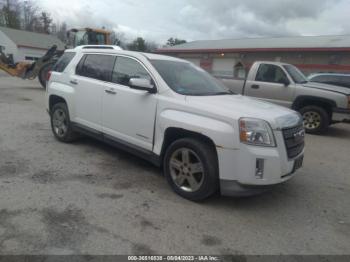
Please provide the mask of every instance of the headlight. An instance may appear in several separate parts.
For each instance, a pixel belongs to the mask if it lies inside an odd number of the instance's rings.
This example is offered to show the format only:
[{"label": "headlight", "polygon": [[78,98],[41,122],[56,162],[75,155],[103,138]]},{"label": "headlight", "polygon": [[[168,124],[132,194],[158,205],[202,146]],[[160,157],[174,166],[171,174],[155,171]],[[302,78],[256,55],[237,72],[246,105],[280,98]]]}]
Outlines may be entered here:
[{"label": "headlight", "polygon": [[261,146],[275,147],[276,145],[274,137],[272,130],[270,126],[266,121],[258,119],[250,118],[243,118],[241,119],[240,120],[240,139],[242,143],[245,143],[250,145]]}]

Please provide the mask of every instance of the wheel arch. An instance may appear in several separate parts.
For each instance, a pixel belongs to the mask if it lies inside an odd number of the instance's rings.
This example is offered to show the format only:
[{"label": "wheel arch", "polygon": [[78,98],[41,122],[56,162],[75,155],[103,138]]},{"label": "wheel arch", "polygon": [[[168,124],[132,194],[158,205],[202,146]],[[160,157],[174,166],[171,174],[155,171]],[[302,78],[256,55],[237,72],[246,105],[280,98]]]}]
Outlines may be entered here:
[{"label": "wheel arch", "polygon": [[325,98],[321,97],[311,96],[300,96],[296,98],[291,108],[297,111],[306,106],[312,106],[310,105],[317,106],[324,108],[330,115],[331,116],[333,108],[337,107],[336,106],[336,102],[330,99]]},{"label": "wheel arch", "polygon": [[67,101],[62,97],[57,95],[50,95],[49,100],[49,112],[51,113],[53,106],[58,103],[65,103],[67,106],[68,107]]},{"label": "wheel arch", "polygon": [[211,138],[207,136],[197,132],[181,128],[175,127],[169,127],[165,130],[164,135],[164,137],[160,155],[161,157],[161,161],[160,161],[162,164],[167,149],[171,144],[177,140],[185,138],[190,138],[197,139],[201,141],[210,145],[214,151],[217,159],[218,159],[218,157],[215,143],[214,142]]}]

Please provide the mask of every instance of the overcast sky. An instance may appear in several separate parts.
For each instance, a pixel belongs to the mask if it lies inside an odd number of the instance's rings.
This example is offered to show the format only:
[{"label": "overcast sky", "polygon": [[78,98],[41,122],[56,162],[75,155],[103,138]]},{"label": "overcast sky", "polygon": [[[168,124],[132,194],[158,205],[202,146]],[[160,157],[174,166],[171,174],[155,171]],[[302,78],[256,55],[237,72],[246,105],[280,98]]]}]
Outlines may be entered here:
[{"label": "overcast sky", "polygon": [[36,2],[41,8],[50,12],[55,21],[61,22],[66,21],[70,27],[104,26],[125,33],[128,39],[139,36],[162,43],[171,36],[189,40],[234,38],[276,36],[350,34],[350,24],[349,20],[350,10],[350,0],[87,0],[37,0]]}]

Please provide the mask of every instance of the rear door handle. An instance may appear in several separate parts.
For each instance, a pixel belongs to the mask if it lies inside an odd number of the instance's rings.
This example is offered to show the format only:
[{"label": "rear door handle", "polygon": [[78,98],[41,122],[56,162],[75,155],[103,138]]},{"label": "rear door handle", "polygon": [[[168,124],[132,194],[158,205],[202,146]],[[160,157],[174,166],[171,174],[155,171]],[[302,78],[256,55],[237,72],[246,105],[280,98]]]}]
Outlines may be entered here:
[{"label": "rear door handle", "polygon": [[108,89],[104,91],[108,94],[115,95],[118,93],[113,89],[110,89],[108,90]]},{"label": "rear door handle", "polygon": [[261,86],[255,84],[250,87],[253,89],[259,89],[260,87]]},{"label": "rear door handle", "polygon": [[70,83],[74,85],[78,85],[78,84],[77,80],[71,80]]}]

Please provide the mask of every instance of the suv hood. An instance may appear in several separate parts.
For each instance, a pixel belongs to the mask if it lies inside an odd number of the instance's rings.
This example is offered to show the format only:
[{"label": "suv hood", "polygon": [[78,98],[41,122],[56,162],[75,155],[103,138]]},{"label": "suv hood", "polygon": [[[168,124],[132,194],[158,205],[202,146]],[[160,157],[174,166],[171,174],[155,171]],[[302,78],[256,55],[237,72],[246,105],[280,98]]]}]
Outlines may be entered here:
[{"label": "suv hood", "polygon": [[350,95],[350,89],[348,88],[332,85],[319,83],[315,82],[309,82],[301,85],[303,86],[303,87],[319,89],[335,92],[340,93],[346,95]]},{"label": "suv hood", "polygon": [[253,98],[248,98],[241,95],[224,95],[222,96],[187,96],[186,99],[189,104],[193,107],[195,107],[200,110],[204,110],[209,113],[232,119],[237,121],[241,118],[246,117],[261,119],[266,121],[271,125],[273,129],[278,129],[292,127],[301,124],[302,120],[300,114],[287,108],[258,100]]}]

